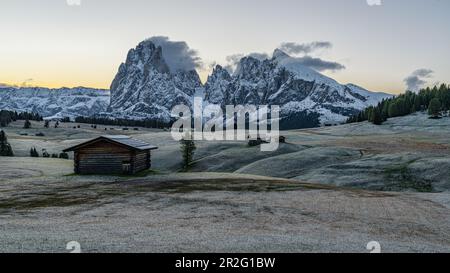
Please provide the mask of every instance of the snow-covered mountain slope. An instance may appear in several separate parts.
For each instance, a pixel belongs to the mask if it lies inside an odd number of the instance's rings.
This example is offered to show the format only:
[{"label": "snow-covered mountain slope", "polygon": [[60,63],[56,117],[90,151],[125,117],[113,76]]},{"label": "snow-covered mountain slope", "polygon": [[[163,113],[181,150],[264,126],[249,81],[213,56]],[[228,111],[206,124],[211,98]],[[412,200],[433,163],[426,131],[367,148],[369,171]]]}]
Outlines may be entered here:
[{"label": "snow-covered mountain slope", "polygon": [[[343,122],[351,115],[357,113],[369,106],[377,104],[380,100],[393,96],[382,93],[374,93],[352,84],[344,85],[316,71],[304,66],[296,59],[277,49],[274,53],[272,59],[261,60],[251,57],[245,57],[241,60],[232,76],[220,66],[216,67],[205,85],[205,99],[214,104],[230,104],[279,105],[281,109],[282,124],[285,120],[285,128],[298,128],[309,126],[313,123],[338,123]],[[306,123],[303,119],[309,119]]]},{"label": "snow-covered mountain slope", "polygon": [[322,124],[343,122],[350,116],[392,95],[381,93],[374,93],[352,84],[343,85],[330,78],[302,65],[299,61],[280,50],[275,50],[272,59],[261,60],[251,57],[245,57],[241,59],[233,75],[220,66],[216,66],[204,86],[195,70],[172,70],[164,56],[162,48],[150,40],[145,40],[129,51],[125,62],[120,65],[118,72],[111,85],[110,91],[85,88],[61,89],[0,87],[0,109],[35,112],[47,117],[100,116],[114,118],[139,119],[152,119],[166,122],[170,120],[170,112],[175,105],[184,104],[192,108],[193,96],[201,92],[205,99],[205,104],[232,105],[277,105],[281,107],[281,126],[285,129],[312,127]]},{"label": "snow-covered mountain slope", "polygon": [[156,119],[164,121],[170,121],[170,110],[175,106],[181,104],[192,107],[192,98],[197,88],[202,86],[199,76],[195,70],[187,71],[171,71],[163,56],[161,47],[157,46],[150,40],[146,40],[138,45],[135,49],[131,49],[128,54],[126,62],[121,65],[118,72],[111,86],[111,103],[109,109],[112,116],[116,117],[132,119]]},{"label": "snow-covered mountain slope", "polygon": [[92,116],[105,111],[110,103],[110,95],[108,90],[85,88],[84,87],[70,88],[52,89],[36,87],[17,88],[11,87],[0,87],[0,108],[5,110],[35,112],[47,118],[61,118],[68,117],[73,119],[78,116]]}]

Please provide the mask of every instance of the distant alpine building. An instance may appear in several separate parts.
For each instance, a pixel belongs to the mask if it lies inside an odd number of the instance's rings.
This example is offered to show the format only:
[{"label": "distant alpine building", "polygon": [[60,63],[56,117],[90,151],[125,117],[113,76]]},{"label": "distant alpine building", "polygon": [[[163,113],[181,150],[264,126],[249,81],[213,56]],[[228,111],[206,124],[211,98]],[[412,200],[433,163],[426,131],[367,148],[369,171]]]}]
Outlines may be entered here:
[{"label": "distant alpine building", "polygon": [[157,147],[136,139],[127,136],[119,135],[105,135],[64,150],[64,152],[74,152],[74,170],[76,174],[134,174],[151,168],[151,151],[157,149]]}]

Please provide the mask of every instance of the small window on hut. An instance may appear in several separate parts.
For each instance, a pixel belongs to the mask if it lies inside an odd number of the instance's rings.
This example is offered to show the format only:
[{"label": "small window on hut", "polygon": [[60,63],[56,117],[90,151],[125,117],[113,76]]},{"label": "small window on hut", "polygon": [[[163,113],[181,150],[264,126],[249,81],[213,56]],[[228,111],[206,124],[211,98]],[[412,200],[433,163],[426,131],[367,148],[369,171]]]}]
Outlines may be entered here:
[{"label": "small window on hut", "polygon": [[131,171],[131,162],[127,161],[124,161],[122,164],[122,172],[125,174],[129,174]]}]

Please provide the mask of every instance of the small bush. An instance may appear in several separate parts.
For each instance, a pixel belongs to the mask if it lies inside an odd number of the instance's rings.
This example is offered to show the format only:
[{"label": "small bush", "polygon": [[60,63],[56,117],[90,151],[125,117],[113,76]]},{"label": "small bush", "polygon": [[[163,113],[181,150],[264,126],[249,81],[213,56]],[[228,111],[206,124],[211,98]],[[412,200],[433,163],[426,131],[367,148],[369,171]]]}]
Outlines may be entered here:
[{"label": "small bush", "polygon": [[252,147],[259,146],[264,143],[268,143],[267,142],[262,140],[261,138],[257,138],[256,140],[252,139],[253,140],[249,140],[248,145],[248,146]]},{"label": "small bush", "polygon": [[39,153],[37,152],[36,147],[35,149],[34,147],[30,149],[30,157],[39,157]]},{"label": "small bush", "polygon": [[47,149],[43,149],[42,153],[42,157],[46,158],[50,158],[50,154],[45,150]]},{"label": "small bush", "polygon": [[60,153],[59,156],[60,159],[69,159],[69,155],[66,153]]}]

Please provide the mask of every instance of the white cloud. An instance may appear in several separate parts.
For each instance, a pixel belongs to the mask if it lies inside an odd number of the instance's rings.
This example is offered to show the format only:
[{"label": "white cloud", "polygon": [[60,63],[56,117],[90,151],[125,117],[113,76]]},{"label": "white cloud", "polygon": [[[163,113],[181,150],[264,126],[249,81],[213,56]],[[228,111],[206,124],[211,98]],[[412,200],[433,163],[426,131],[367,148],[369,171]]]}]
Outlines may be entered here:
[{"label": "white cloud", "polygon": [[199,68],[203,68],[205,65],[196,50],[190,48],[185,41],[173,41],[168,38],[170,37],[160,36],[156,36],[148,39],[152,42],[157,46],[161,46],[163,55],[166,62],[172,72],[175,72],[179,70],[184,71],[188,71],[195,70]]},{"label": "white cloud", "polygon": [[407,86],[407,90],[416,92],[420,90],[424,85],[428,83],[426,79],[431,79],[433,76],[434,71],[430,69],[426,69],[422,68],[423,69],[418,69],[406,78],[405,77],[404,81]]},{"label": "white cloud", "polygon": [[381,6],[382,4],[382,0],[366,0],[367,4],[370,6]]},{"label": "white cloud", "polygon": [[81,0],[66,0],[67,5],[70,6],[80,6],[81,4]]},{"label": "white cloud", "polygon": [[279,49],[289,54],[295,54],[293,55],[304,54],[308,54],[316,51],[322,49],[329,49],[333,47],[332,43],[327,41],[313,41],[315,42],[307,43],[285,42],[280,45]]}]

